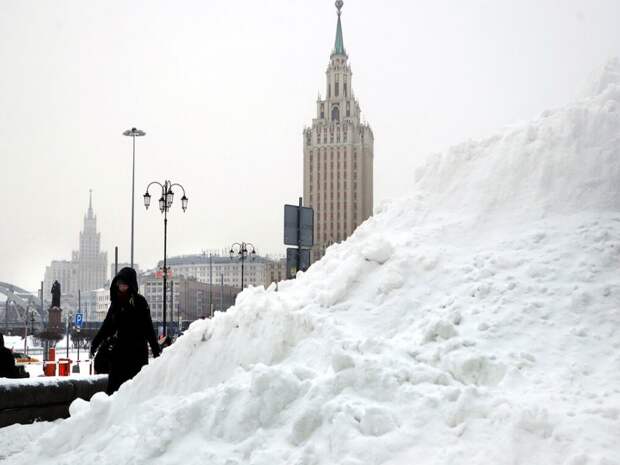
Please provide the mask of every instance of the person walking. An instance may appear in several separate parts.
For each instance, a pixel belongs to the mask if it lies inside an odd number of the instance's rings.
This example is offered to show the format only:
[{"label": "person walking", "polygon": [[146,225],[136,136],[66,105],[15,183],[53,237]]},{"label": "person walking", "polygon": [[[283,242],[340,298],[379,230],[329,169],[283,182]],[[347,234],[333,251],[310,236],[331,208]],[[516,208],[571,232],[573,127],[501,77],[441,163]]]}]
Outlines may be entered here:
[{"label": "person walking", "polygon": [[119,389],[124,382],[134,377],[148,361],[148,345],[150,347],[154,357],[158,357],[161,351],[154,330],[148,304],[145,298],[138,293],[137,275],[134,269],[127,267],[120,270],[111,283],[110,292],[111,304],[105,319],[91,344],[90,354],[92,359],[98,348],[109,351],[109,372],[106,393],[110,395]]},{"label": "person walking", "polygon": [[13,354],[9,349],[4,346],[4,337],[2,333],[0,333],[0,377],[11,378],[18,378],[18,372]]}]

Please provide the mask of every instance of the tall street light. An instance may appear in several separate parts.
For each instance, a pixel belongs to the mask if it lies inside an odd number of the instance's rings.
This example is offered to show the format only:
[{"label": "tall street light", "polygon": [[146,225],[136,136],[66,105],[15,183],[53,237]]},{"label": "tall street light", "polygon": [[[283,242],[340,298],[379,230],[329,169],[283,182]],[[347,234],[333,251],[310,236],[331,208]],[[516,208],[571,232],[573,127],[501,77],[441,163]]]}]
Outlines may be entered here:
[{"label": "tall street light", "polygon": [[241,292],[244,288],[244,263],[249,254],[253,260],[256,255],[256,251],[254,246],[250,243],[241,242],[241,243],[233,243],[229,252],[231,260],[234,258],[234,255],[238,255],[241,262]]},{"label": "tall street light", "polygon": [[134,127],[129,130],[124,131],[123,134],[125,136],[132,137],[133,146],[132,167],[132,186],[131,219],[131,240],[130,265],[132,269],[134,266],[134,208],[135,186],[135,141],[136,137],[141,137],[146,135],[145,132]]},{"label": "tall street light", "polygon": [[183,196],[181,199],[181,205],[184,212],[186,211],[188,202],[185,191],[182,185],[167,180],[162,184],[156,181],[151,182],[147,187],[146,192],[144,195],[144,205],[148,210],[152,196],[149,193],[149,188],[154,184],[160,187],[161,191],[161,196],[159,200],[159,208],[164,217],[164,254],[163,277],[163,335],[166,336],[166,314],[167,292],[167,214],[172,205],[174,196],[173,188],[179,188],[183,191]]}]

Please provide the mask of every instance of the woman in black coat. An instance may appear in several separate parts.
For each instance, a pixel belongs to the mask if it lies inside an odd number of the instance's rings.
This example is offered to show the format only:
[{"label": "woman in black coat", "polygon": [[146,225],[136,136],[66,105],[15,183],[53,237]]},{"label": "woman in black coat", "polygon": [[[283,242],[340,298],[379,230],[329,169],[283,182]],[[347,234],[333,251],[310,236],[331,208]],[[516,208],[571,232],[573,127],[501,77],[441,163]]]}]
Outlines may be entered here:
[{"label": "woman in black coat", "polygon": [[135,376],[148,361],[148,351],[147,342],[151,349],[154,357],[158,357],[160,352],[152,322],[149,306],[145,298],[138,293],[138,288],[136,271],[127,267],[120,270],[111,283],[110,292],[111,304],[105,319],[99,331],[91,343],[91,358],[103,341],[112,338],[112,348],[109,362],[110,366],[108,384],[106,391],[109,396],[118,389],[121,384]]}]

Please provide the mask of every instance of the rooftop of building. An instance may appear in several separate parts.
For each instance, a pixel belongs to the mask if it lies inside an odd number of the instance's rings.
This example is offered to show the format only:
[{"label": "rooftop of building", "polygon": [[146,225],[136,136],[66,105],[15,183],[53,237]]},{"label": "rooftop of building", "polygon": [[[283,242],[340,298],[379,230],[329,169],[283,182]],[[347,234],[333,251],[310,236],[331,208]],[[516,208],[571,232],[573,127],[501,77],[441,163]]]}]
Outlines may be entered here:
[{"label": "rooftop of building", "polygon": [[[210,262],[214,264],[225,264],[235,263],[239,260],[238,256],[234,256],[232,260],[229,256],[201,254],[193,254],[189,255],[182,255],[167,258],[167,266],[192,265],[208,265]],[[263,256],[258,255],[252,256],[248,256],[245,263],[264,263],[281,261],[282,257]],[[158,261],[158,267],[163,267],[163,261]]]}]

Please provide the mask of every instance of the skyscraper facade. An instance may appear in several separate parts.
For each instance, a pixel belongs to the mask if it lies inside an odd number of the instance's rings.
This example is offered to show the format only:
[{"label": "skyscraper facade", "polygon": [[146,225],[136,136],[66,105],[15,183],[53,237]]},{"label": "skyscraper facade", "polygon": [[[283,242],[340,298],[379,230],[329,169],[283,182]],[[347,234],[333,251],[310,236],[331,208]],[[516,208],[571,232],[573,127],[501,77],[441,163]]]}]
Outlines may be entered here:
[{"label": "skyscraper facade", "polygon": [[312,125],[303,130],[303,181],[304,205],[313,208],[315,213],[314,230],[315,246],[312,252],[313,260],[319,259],[324,253],[327,246],[345,239],[350,236],[358,225],[371,216],[373,208],[373,179],[374,135],[369,125],[361,121],[361,110],[352,88],[352,74],[344,44],[341,19],[342,0],[338,0],[336,4],[338,15],[335,43],[326,72],[326,99],[319,97],[316,104],[316,117],[312,121]]},{"label": "skyscraper facade", "polygon": [[103,286],[106,281],[107,269],[107,254],[100,251],[100,235],[97,231],[96,217],[94,214],[92,206],[92,190],[89,199],[89,207],[87,213],[84,218],[84,224],[83,229],[80,233],[79,244],[79,251],[73,253],[73,261],[77,263],[77,269],[78,273],[77,280],[78,289],[85,291],[95,290]]}]

